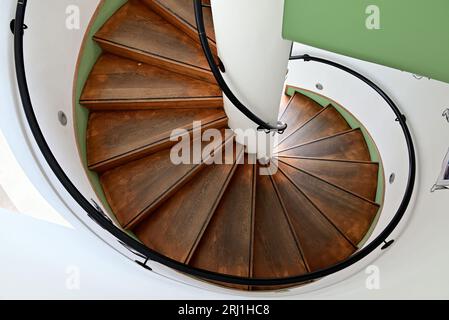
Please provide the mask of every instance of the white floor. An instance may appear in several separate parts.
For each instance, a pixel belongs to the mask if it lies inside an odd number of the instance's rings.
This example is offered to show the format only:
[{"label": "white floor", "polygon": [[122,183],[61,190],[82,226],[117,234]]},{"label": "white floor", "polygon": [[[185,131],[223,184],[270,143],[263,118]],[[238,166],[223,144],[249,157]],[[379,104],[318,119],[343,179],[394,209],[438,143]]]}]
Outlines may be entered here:
[{"label": "white floor", "polygon": [[57,213],[39,193],[27,177],[15,159],[2,133],[0,131],[0,208],[6,209],[11,212],[24,214],[32,217],[65,226],[71,225]]}]

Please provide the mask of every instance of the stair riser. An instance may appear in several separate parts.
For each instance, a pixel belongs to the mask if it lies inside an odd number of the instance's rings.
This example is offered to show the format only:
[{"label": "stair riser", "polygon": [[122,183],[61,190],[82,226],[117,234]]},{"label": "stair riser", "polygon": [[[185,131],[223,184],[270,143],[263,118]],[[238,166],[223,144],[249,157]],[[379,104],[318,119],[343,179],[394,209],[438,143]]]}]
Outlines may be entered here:
[{"label": "stair riser", "polygon": [[129,110],[140,110],[163,109],[169,108],[174,109],[199,108],[219,108],[223,107],[223,97],[218,97],[216,98],[194,99],[188,99],[184,100],[180,99],[164,99],[147,101],[149,100],[127,100],[119,101],[121,100],[98,101],[81,101],[81,104],[85,107],[93,111],[106,111]]},{"label": "stair riser", "polygon": [[[172,24],[179,29],[186,33],[190,38],[200,44],[197,28],[193,26],[185,21],[181,18],[177,16],[168,9],[157,2],[152,0],[142,0],[143,3],[155,12],[161,16]],[[216,44],[213,40],[209,38],[209,44],[214,53],[216,54]]]},{"label": "stair riser", "polygon": [[[89,166],[89,169],[97,172],[101,173],[127,163],[127,162],[134,161],[162,150],[171,147],[177,143],[176,141],[170,141],[169,137],[158,142],[141,149],[130,152],[126,154],[113,159]],[[228,119],[226,118],[222,118],[208,123],[204,123],[201,128],[203,132],[208,129],[221,129],[227,125]],[[192,129],[191,126],[183,129],[189,130],[190,134]]]},{"label": "stair riser", "polygon": [[195,251],[198,246],[200,241],[204,234],[212,218],[213,214],[218,206],[222,197],[223,197],[224,193],[226,190],[237,168],[239,161],[242,157],[243,157],[244,153],[242,148],[241,154],[237,155],[236,161],[222,189],[221,192],[215,201],[215,203],[210,215],[209,216],[202,229],[198,234],[198,236],[194,244],[191,249],[187,258],[186,263],[189,264]]},{"label": "stair riser", "polygon": [[163,203],[170,198],[188,182],[198,174],[203,168],[206,164],[199,164],[192,169],[184,178],[180,180],[168,190],[159,198],[151,204],[142,212],[132,220],[128,223],[120,222],[123,227],[127,230],[131,230],[137,226],[141,222],[146,218]]},{"label": "stair riser", "polygon": [[94,38],[104,51],[126,58],[149,64],[171,71],[190,76],[194,78],[212,83],[216,83],[215,79],[211,71],[195,67],[162,57],[117,44],[106,40],[95,37]]},{"label": "stair riser", "polygon": [[[195,166],[192,170],[181,179],[177,181],[174,185],[155,201],[148,206],[145,210],[135,217],[128,223],[121,223],[126,230],[131,230],[137,226],[141,222],[145,219],[155,210],[162,204],[171,197],[178,191],[187,183],[193,179],[206,165],[205,161],[200,164]],[[232,137],[225,142],[217,152],[220,152],[224,146],[233,141]]]}]

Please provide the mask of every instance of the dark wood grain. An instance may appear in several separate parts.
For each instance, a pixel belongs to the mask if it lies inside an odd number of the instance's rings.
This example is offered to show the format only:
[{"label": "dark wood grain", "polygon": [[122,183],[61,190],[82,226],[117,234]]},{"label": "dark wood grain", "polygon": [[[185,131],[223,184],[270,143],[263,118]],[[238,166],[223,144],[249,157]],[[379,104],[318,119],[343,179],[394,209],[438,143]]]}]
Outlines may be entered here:
[{"label": "dark wood grain", "polygon": [[175,109],[109,112],[94,112],[90,114],[87,136],[87,149],[88,165],[92,170],[103,171],[139,158],[175,144],[177,141],[169,141],[174,129],[181,129],[192,130],[194,121],[201,121],[203,130],[210,128],[221,128],[227,124],[227,119],[222,109],[200,109],[179,110]]},{"label": "dark wood grain", "polygon": [[130,0],[98,31],[94,38],[104,50],[138,61],[156,65],[156,66],[214,82],[214,79],[209,69],[209,66],[200,45],[194,41],[186,34],[171,24],[139,1],[135,0]]},{"label": "dark wood grain", "polygon": [[315,141],[299,146],[284,150],[279,151],[279,155],[292,156],[311,157],[327,159],[348,160],[370,161],[371,158],[368,147],[364,138],[363,134],[360,129],[354,129]]},{"label": "dark wood grain", "polygon": [[289,225],[270,176],[259,175],[257,178],[256,212],[255,219],[254,254],[253,277],[260,278],[278,278],[304,274],[308,271],[307,270],[296,241],[291,229]]},{"label": "dark wood grain", "polygon": [[251,263],[252,229],[254,205],[253,196],[253,178],[255,174],[255,165],[247,164],[239,165],[217,209],[190,262],[192,266],[203,269],[224,274],[247,277],[250,276]]},{"label": "dark wood grain", "polygon": [[301,127],[305,123],[313,117],[323,110],[322,106],[317,103],[311,99],[299,93],[295,93],[291,100],[289,102],[284,112],[280,113],[280,121],[284,122],[288,124],[288,126],[284,133],[281,137],[281,140],[287,137]]},{"label": "dark wood grain", "polygon": [[[299,93],[281,96],[279,119],[289,124],[278,146],[279,171],[271,176],[261,175],[258,169],[262,165],[249,164],[242,145],[233,145],[234,139],[232,135],[223,141],[214,141],[217,155],[223,155],[224,150],[231,150],[225,156],[233,160],[224,164],[209,164],[209,158],[197,163],[175,165],[171,159],[171,147],[177,142],[169,140],[174,129],[185,129],[185,136],[192,136],[193,121],[202,121],[202,129],[219,128],[223,136],[228,120],[224,112],[222,94],[214,79],[199,43],[192,0],[129,0],[97,33],[94,38],[103,50],[86,83],[80,102],[91,110],[87,133],[87,156],[89,168],[98,172],[105,196],[119,223],[124,229],[132,231],[144,245],[168,257],[193,267],[223,274],[254,278],[281,278],[301,275],[328,267],[344,260],[354,253],[371,228],[380,207],[375,202],[379,164],[373,163],[361,129],[352,129],[338,111],[332,106],[324,108],[313,100]],[[216,52],[215,36],[210,8],[204,8],[205,22],[211,48]],[[299,285],[253,287],[213,282],[218,285],[239,290],[277,290]],[[245,164],[237,164],[239,157],[246,158]],[[209,142],[200,142],[203,150]]]},{"label": "dark wood grain", "polygon": [[328,106],[328,107],[304,124],[302,125],[295,131],[279,143],[278,149],[280,150],[285,149],[325,137],[351,129],[347,122],[333,106]]},{"label": "dark wood grain", "polygon": [[[171,149],[165,149],[161,151],[136,161],[133,161],[114,169],[108,171],[100,177],[103,189],[110,205],[122,226],[129,229],[134,227],[161,204],[175,193],[199,172],[207,159],[199,163],[183,164],[178,165],[173,163],[170,157]],[[221,145],[220,141],[214,141],[213,144],[217,148]],[[203,149],[207,143],[203,141]]]},{"label": "dark wood grain", "polygon": [[357,196],[316,178],[284,163],[280,162],[279,169],[290,179],[293,184],[305,194],[308,198],[347,238],[351,240],[352,244],[356,246],[360,243],[370,228],[373,221],[379,210],[379,205]]},{"label": "dark wood grain", "polygon": [[356,249],[321,213],[286,177],[283,173],[279,171],[273,177],[277,185],[282,200],[299,241],[305,260],[311,271],[314,271],[332,266],[350,256]]},{"label": "dark wood grain", "polygon": [[[226,164],[220,165],[208,165],[193,179],[167,201],[163,205],[135,227],[134,231],[141,241],[151,248],[171,258],[184,263],[188,263],[212,216],[233,174],[236,165]],[[236,151],[236,155],[241,155],[242,149],[240,146]]]},{"label": "dark wood grain", "polygon": [[[144,3],[175,26],[190,36],[195,41],[199,41],[194,12],[193,1],[189,0],[143,0]],[[204,8],[203,11],[204,21],[207,35],[211,46],[215,48],[215,32],[213,22],[212,13],[210,8]]]},{"label": "dark wood grain", "polygon": [[108,54],[104,54],[99,59],[92,70],[84,88],[80,103],[87,107],[96,110],[115,110],[120,109],[124,110],[156,108],[183,108],[220,107],[224,105],[220,88],[216,85],[150,65]]},{"label": "dark wood grain", "polygon": [[371,201],[375,201],[377,192],[379,163],[362,162],[340,161],[317,159],[285,158],[281,158],[282,161],[292,166],[312,174],[328,182],[341,187],[347,190],[357,194]]},{"label": "dark wood grain", "polygon": [[286,94],[282,94],[281,96],[279,112],[279,120],[281,120],[281,115],[283,115],[288,106],[288,105],[293,97],[290,96]]}]

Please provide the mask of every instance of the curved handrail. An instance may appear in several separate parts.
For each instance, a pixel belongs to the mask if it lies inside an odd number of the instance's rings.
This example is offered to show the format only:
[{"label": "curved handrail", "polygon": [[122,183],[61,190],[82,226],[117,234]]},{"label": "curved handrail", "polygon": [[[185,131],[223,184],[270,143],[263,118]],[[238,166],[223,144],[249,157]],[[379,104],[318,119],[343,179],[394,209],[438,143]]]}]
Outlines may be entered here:
[{"label": "curved handrail", "polygon": [[210,47],[205,27],[203,13],[203,7],[202,0],[194,0],[195,15],[198,33],[203,50],[211,70],[219,86],[226,96],[237,109],[241,111],[244,115],[259,126],[257,130],[264,130],[268,132],[276,132],[281,134],[287,129],[287,124],[278,121],[278,123],[274,126],[267,123],[261,119],[245,106],[234,94],[227,84],[222,75],[219,68],[215,62],[214,56]]},{"label": "curved handrail", "polygon": [[356,255],[362,251],[365,250],[373,251],[378,246],[382,245],[398,225],[404,215],[413,195],[414,187],[416,179],[416,154],[412,136],[406,122],[406,118],[390,97],[378,86],[372,81],[358,72],[338,63],[325,59],[304,54],[304,55],[291,56],[289,60],[303,60],[306,62],[313,61],[329,65],[333,67],[337,68],[350,74],[367,84],[383,98],[392,110],[396,116],[396,121],[400,124],[406,141],[409,159],[409,170],[407,184],[403,199],[395,215],[385,229],[375,239],[359,252],[354,255]]},{"label": "curved handrail", "polygon": [[293,59],[303,59],[307,61],[313,60],[335,66],[352,74],[368,84],[382,96],[397,116],[407,142],[409,153],[409,174],[406,192],[397,213],[380,235],[365,247],[345,260],[333,266],[306,274],[278,279],[268,279],[250,278],[221,274],[192,267],[169,258],[147,247],[124,232],[104,216],[102,212],[90,203],[80,192],[70,180],[61,167],[52,152],[44,137],[34,112],[28,87],[24,59],[23,44],[24,22],[27,0],[18,0],[14,25],[14,53],[17,82],[24,112],[31,131],[39,148],[52,171],[65,189],[84,211],[102,227],[114,236],[117,240],[147,261],[154,261],[181,272],[197,277],[220,282],[252,286],[278,286],[302,283],[322,278],[340,271],[358,262],[375,250],[389,237],[401,220],[404,215],[412,197],[416,174],[416,165],[415,152],[411,135],[404,118],[392,100],[376,85],[368,79],[351,69],[330,61],[305,55],[306,56],[293,57]]}]

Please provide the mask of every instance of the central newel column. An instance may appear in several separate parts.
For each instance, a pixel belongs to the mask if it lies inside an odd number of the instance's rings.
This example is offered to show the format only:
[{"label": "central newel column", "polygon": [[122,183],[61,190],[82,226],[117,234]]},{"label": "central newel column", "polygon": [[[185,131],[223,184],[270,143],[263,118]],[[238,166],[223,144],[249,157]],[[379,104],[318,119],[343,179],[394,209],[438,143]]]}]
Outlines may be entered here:
[{"label": "central newel column", "polygon": [[[282,29],[284,0],[211,0],[218,53],[226,69],[223,76],[231,89],[240,101],[260,118],[271,124],[276,124],[278,119],[279,105],[285,79],[291,46],[291,42],[282,39]],[[256,153],[257,147],[253,142],[247,142],[242,132],[249,129],[256,130],[257,126],[245,116],[225,97],[224,102],[226,112],[229,118],[229,125],[236,133],[238,142],[247,145],[249,153]],[[261,141],[267,134],[259,133],[259,144],[267,144]]]}]

